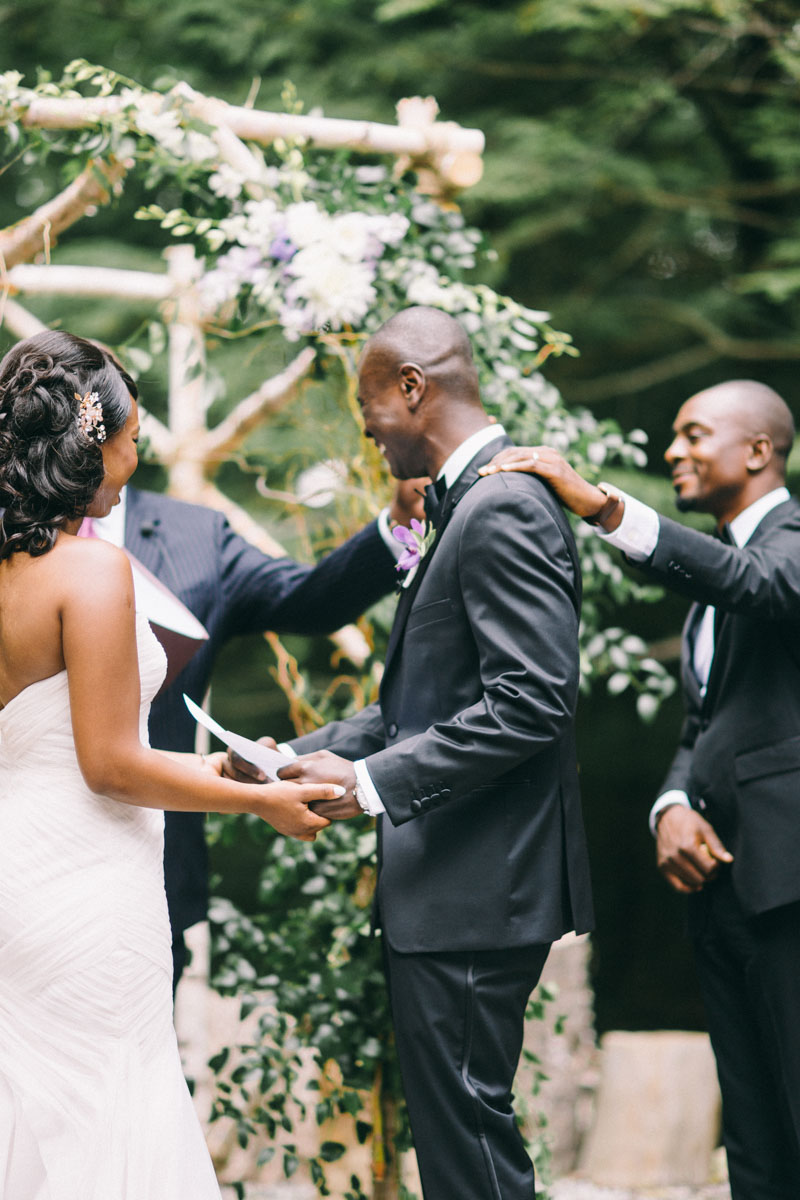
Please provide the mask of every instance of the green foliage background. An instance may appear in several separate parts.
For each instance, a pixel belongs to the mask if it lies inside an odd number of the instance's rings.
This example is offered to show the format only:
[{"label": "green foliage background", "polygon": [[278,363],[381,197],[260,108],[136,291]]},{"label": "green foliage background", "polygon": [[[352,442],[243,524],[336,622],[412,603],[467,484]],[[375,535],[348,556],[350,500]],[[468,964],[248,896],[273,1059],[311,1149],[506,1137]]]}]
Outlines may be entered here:
[{"label": "green foliage background", "polygon": [[[435,94],[445,118],[484,129],[488,139],[484,180],[463,198],[467,219],[487,231],[498,253],[489,278],[493,286],[534,307],[548,306],[556,327],[570,330],[582,355],[548,367],[566,399],[650,432],[654,472],[679,400],[701,387],[734,376],[758,377],[778,388],[798,413],[794,382],[800,350],[798,291],[800,287],[800,153],[797,133],[800,30],[793,0],[384,0],[325,0],[323,4],[288,0],[176,0],[168,6],[151,0],[59,0],[58,4],[21,0],[0,6],[0,70],[18,69],[32,82],[38,66],[58,77],[67,61],[79,55],[147,83],[185,78],[197,88],[241,103],[258,88],[258,106],[279,108],[284,79],[291,77],[308,108],[320,104],[328,114],[392,120],[395,100],[407,94]],[[643,739],[629,698],[585,701],[581,715],[581,758],[600,919],[595,962],[600,1027],[695,1026],[702,1022],[680,929],[680,904],[656,882],[644,815],[668,760],[678,721],[677,700]],[[137,265],[152,261],[160,231],[129,219],[143,197],[130,189],[121,203],[64,239],[59,260]],[[257,668],[241,676],[241,646],[231,647],[220,664],[218,693],[222,718],[251,732],[284,731],[280,693],[265,714],[261,687],[267,668],[265,647],[251,645]],[[56,189],[46,173],[0,176],[0,225],[12,221]],[[684,605],[667,599],[661,606],[626,613],[626,621],[647,637],[662,638],[678,631]],[[242,395],[265,366],[223,347],[218,366]],[[108,306],[94,306],[92,332],[118,345],[147,314],[132,314],[123,328]],[[632,486],[663,507],[670,504],[667,486],[658,477]],[[298,642],[295,651],[322,664],[327,648]],[[217,861],[235,892],[238,877],[221,851]],[[291,432],[274,446],[278,461],[292,454]],[[242,491],[251,484],[233,468],[225,484]],[[45,321],[59,314],[53,301],[36,306]],[[260,516],[279,524],[275,508],[262,501]],[[176,201],[167,188],[159,200],[167,209]]]}]

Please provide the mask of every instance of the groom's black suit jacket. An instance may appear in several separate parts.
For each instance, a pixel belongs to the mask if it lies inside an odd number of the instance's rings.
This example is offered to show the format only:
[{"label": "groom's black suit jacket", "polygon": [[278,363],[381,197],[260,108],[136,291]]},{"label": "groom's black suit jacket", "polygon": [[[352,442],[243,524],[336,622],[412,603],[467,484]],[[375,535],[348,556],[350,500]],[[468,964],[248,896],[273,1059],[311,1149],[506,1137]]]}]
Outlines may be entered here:
[{"label": "groom's black suit jacket", "polygon": [[387,651],[379,703],[291,743],[299,753],[324,747],[352,760],[363,758],[388,812],[379,819],[378,909],[384,932],[393,948],[405,952],[496,949],[550,942],[570,929],[587,930],[592,922],[589,875],[576,772],[573,720],[579,673],[577,639],[580,602],[580,571],[571,529],[558,503],[540,479],[513,472],[480,478],[476,470],[509,441],[505,438],[482,449],[447,493],[435,543],[401,596]]},{"label": "groom's black suit jacket", "polygon": [[[201,704],[209,683],[215,656],[225,642],[236,635],[269,630],[281,633],[318,634],[334,631],[355,618],[394,586],[398,573],[374,521],[314,566],[300,564],[289,558],[270,558],[235,533],[223,515],[215,510],[128,487],[126,495],[125,546],[186,605],[203,624],[210,635],[178,677],[153,703],[150,724],[151,743],[158,749],[193,751],[196,725],[182,700],[183,691]],[[204,917],[207,907],[207,861],[202,814],[167,812],[165,832],[165,878],[173,932],[179,932]]]},{"label": "groom's black suit jacket", "polygon": [[[687,713],[677,753],[662,790],[676,787],[687,792],[694,806],[708,818],[734,856],[731,881],[746,912],[759,913],[800,899],[800,599],[800,505],[792,498],[768,512],[744,547],[731,546],[662,517],[656,550],[646,566],[648,573],[696,602],[689,614],[683,638],[682,677]],[[706,694],[703,698],[691,664],[692,634],[699,615],[698,604],[716,607],[715,648]]]}]

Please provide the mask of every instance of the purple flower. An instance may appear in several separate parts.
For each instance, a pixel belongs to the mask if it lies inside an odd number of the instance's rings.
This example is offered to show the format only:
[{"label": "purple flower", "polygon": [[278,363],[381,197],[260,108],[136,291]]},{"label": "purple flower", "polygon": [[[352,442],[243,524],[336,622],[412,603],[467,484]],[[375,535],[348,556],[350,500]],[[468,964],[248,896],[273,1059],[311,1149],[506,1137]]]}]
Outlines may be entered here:
[{"label": "purple flower", "polygon": [[405,547],[396,565],[397,571],[407,571],[419,565],[425,533],[424,527],[418,519],[412,519],[409,527],[398,525],[392,529],[392,536]]},{"label": "purple flower", "polygon": [[296,247],[285,234],[281,234],[274,239],[269,248],[269,254],[273,260],[280,262],[287,262],[296,254]]},{"label": "purple flower", "polygon": [[263,265],[259,250],[253,246],[242,247],[234,246],[225,254],[220,257],[217,263],[217,270],[229,275],[242,282],[250,283],[255,282]]},{"label": "purple flower", "polygon": [[401,571],[408,571],[419,565],[420,559],[420,555],[418,549],[405,549],[399,559],[396,565],[396,570]]}]

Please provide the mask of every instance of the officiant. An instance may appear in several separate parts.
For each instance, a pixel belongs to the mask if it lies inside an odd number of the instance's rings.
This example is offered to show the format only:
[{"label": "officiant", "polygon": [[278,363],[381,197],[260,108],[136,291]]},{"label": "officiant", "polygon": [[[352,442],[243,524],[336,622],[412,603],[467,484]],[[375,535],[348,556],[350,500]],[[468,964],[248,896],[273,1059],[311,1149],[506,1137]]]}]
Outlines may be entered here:
[{"label": "officiant", "polygon": [[[208,633],[188,663],[152,703],[149,738],[154,748],[183,752],[194,750],[195,723],[182,700],[183,691],[201,705],[210,683],[216,654],[234,636],[271,631],[281,634],[317,635],[330,633],[352,621],[395,586],[399,545],[389,535],[390,522],[409,523],[419,498],[414,488],[400,485],[390,505],[377,518],[313,566],[265,554],[234,532],[223,513],[129,486],[107,518],[95,521],[93,533],[123,547],[191,611]],[[187,957],[184,931],[208,915],[208,864],[203,813],[166,813],[165,838],[165,880],[173,939],[174,988],[180,979]]]}]

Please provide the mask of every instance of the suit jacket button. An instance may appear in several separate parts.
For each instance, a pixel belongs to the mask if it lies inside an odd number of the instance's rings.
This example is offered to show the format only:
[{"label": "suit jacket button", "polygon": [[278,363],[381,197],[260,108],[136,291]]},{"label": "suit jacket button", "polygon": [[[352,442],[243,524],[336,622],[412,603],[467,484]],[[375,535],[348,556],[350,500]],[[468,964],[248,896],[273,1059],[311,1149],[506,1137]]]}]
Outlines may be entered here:
[{"label": "suit jacket button", "polygon": [[410,804],[410,808],[412,812],[417,813],[421,811],[423,806],[420,800],[415,798],[411,800]]},{"label": "suit jacket button", "polygon": [[441,801],[441,796],[439,792],[433,792],[428,798],[428,803],[431,805],[436,805]]},{"label": "suit jacket button", "polygon": [[398,730],[398,725],[395,723],[391,723],[388,727],[387,732],[388,736],[393,738],[397,736]]},{"label": "suit jacket button", "polygon": [[707,803],[703,797],[699,797],[696,801],[696,807],[701,811],[705,811],[707,807]]}]

